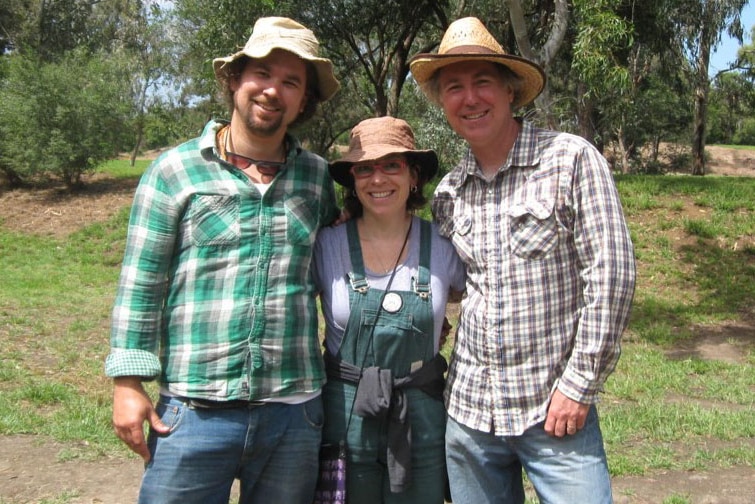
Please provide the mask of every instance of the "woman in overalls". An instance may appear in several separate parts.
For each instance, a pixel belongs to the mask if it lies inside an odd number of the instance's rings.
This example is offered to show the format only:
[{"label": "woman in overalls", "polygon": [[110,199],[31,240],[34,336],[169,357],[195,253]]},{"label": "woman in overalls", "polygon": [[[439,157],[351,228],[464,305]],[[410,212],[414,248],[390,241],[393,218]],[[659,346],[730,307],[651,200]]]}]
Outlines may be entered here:
[{"label": "woman in overalls", "polygon": [[449,241],[440,237],[432,224],[412,214],[426,203],[422,186],[437,173],[438,159],[432,150],[415,150],[413,132],[405,121],[387,116],[361,121],[351,132],[348,153],[330,165],[331,176],[345,188],[344,204],[351,218],[346,224],[321,230],[315,249],[315,278],[321,293],[322,310],[326,324],[325,353],[328,382],[322,393],[325,410],[324,443],[346,443],[348,456],[347,493],[350,503],[443,503],[445,474],[444,447],[445,411],[442,401],[446,363],[438,351],[449,291],[462,292],[465,281],[464,267]]}]

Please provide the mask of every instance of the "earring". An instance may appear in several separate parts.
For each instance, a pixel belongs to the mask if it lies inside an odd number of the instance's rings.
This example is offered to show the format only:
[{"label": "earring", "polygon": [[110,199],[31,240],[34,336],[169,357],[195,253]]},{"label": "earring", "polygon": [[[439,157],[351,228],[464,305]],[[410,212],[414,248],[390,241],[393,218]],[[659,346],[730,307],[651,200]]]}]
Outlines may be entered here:
[{"label": "earring", "polygon": [[415,193],[419,190],[418,189],[417,185],[413,185],[410,187],[410,191],[413,193]]},{"label": "earring", "polygon": [[352,188],[351,195],[354,197],[358,196],[357,195],[356,191],[353,189]]}]

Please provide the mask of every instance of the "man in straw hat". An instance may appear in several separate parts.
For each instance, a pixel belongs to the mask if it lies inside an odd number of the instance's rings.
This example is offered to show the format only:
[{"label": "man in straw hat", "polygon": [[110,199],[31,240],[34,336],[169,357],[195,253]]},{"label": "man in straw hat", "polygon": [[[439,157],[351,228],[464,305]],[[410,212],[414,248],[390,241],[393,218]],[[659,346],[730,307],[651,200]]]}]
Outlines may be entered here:
[{"label": "man in straw hat", "polygon": [[[329,99],[339,88],[330,61],[318,56],[319,44],[312,31],[286,17],[259,18],[243,51],[213,61],[214,72],[230,106],[231,122],[210,120],[201,136],[163,154],[145,173],[137,189],[129,225],[125,256],[112,318],[111,350],[106,362],[106,374],[114,379],[113,423],[118,436],[147,462],[138,502],[145,503],[227,503],[234,478],[240,479],[240,502],[311,503],[316,481],[323,412],[320,393],[326,378],[317,333],[317,314],[310,264],[317,229],[338,216],[334,188],[325,160],[303,149],[287,128],[311,115],[319,102]],[[141,382],[157,378],[161,398],[154,406]],[[152,429],[147,443],[142,428],[146,420]]]},{"label": "man in straw hat", "polygon": [[429,98],[441,106],[450,125],[469,145],[468,153],[437,187],[432,208],[442,235],[450,237],[467,268],[467,296],[462,302],[460,324],[450,366],[446,396],[449,419],[446,434],[447,461],[454,503],[524,502],[522,466],[543,503],[611,503],[611,487],[595,403],[609,374],[614,370],[620,353],[619,339],[628,321],[635,280],[634,252],[608,163],[591,144],[578,136],[540,129],[514,115],[514,109],[530,104],[543,89],[545,77],[538,64],[506,53],[478,19],[465,17],[449,25],[436,54],[418,54],[411,61],[411,73]]}]

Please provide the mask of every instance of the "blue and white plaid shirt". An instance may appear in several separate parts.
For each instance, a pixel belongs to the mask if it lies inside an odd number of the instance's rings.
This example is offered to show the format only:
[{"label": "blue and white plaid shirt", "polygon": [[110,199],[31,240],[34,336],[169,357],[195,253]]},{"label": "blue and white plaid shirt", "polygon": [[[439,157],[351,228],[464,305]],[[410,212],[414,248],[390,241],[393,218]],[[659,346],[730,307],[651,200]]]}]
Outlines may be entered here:
[{"label": "blue and white plaid shirt", "polygon": [[593,404],[619,358],[621,335],[627,324],[635,285],[635,261],[633,247],[613,178],[605,160],[585,139],[569,134],[535,128],[525,121],[506,163],[491,181],[484,178],[470,150],[437,187],[432,209],[442,234],[451,239],[467,268],[467,296],[462,302],[460,324],[450,366],[446,395],[448,414],[462,425],[499,436],[518,435],[545,419],[550,398],[555,387],[574,400]]}]

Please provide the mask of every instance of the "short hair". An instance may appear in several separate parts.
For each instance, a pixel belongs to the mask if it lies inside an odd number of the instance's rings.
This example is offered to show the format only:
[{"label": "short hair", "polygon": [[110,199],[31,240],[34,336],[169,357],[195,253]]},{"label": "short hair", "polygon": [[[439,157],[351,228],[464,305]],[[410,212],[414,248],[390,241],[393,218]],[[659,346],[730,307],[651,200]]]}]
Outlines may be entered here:
[{"label": "short hair", "polygon": [[[513,89],[514,97],[513,103],[518,103],[521,92],[523,81],[520,76],[504,65],[488,61],[492,64],[502,81]],[[446,67],[441,67],[433,73],[424,86],[424,89],[430,100],[437,104],[441,105],[440,96],[440,72]]]},{"label": "short hair", "polygon": [[[412,211],[419,209],[426,205],[428,201],[424,194],[423,190],[427,180],[420,176],[421,171],[418,165],[410,159],[407,154],[401,154],[406,157],[409,164],[409,169],[417,178],[416,190],[410,190],[406,203],[407,210]],[[353,183],[351,187],[343,186],[343,200],[344,208],[351,218],[362,217],[364,210],[363,205],[356,194]]]},{"label": "short hair", "polygon": [[[305,64],[306,72],[305,106],[301,113],[298,115],[290,127],[298,125],[310,119],[316,112],[318,106],[322,101],[322,96],[318,84],[318,77],[316,69],[312,63],[302,59]],[[239,78],[252,58],[243,55],[228,63],[228,71],[218,76],[218,84],[223,98],[230,114],[232,115],[234,107],[234,92],[230,90],[230,85],[233,79]]]}]

